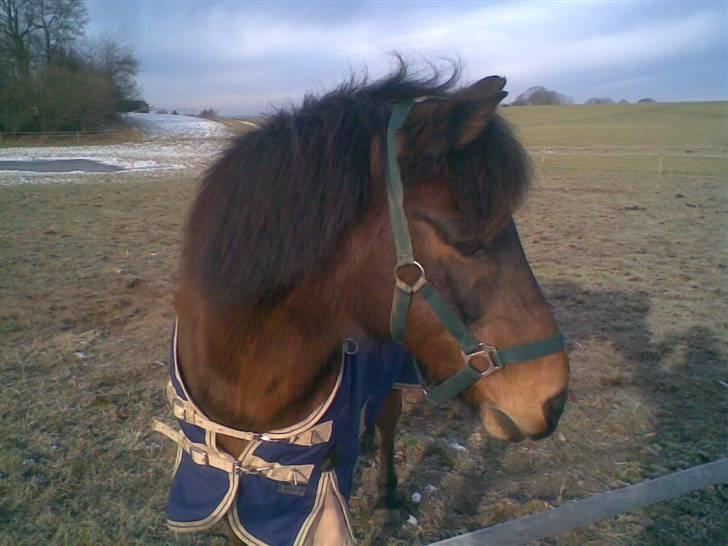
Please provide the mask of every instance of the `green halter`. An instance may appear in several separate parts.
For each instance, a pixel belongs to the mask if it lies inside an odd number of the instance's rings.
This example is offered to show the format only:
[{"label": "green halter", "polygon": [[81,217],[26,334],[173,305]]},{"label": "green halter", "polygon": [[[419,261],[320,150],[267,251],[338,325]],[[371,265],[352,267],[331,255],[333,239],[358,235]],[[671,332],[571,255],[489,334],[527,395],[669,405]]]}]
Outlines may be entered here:
[{"label": "green halter", "polygon": [[[403,344],[407,318],[412,296],[417,293],[425,299],[448,331],[459,342],[465,365],[464,369],[452,377],[427,391],[428,400],[436,404],[453,398],[482,378],[502,369],[505,365],[540,358],[564,350],[565,341],[561,332],[548,338],[500,350],[479,341],[432,285],[428,283],[423,266],[414,259],[412,243],[403,204],[403,189],[397,156],[399,131],[416,101],[410,100],[395,104],[387,130],[387,156],[388,164],[387,183],[389,212],[397,258],[394,274],[396,280],[390,319],[391,337]],[[419,277],[411,284],[400,277],[401,273],[408,268],[414,268]]]}]

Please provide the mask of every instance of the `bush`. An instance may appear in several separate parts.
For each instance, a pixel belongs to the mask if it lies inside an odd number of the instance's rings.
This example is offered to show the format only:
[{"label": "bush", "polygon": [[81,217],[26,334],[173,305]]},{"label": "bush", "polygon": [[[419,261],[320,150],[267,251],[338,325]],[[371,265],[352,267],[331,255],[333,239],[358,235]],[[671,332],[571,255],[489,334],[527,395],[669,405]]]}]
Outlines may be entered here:
[{"label": "bush", "polygon": [[103,39],[83,45],[79,42],[88,19],[84,0],[57,0],[42,2],[35,0],[0,0],[3,7],[0,11],[0,131],[14,133],[22,131],[59,131],[96,130],[105,120],[114,116],[116,105],[133,98],[139,92],[135,80],[139,64],[131,49],[113,40]]},{"label": "bush", "polygon": [[587,100],[585,104],[593,105],[596,104],[614,104],[614,101],[610,98],[591,98]]},{"label": "bush", "polygon": [[62,65],[48,65],[27,76],[15,79],[5,83],[0,90],[0,128],[3,132],[14,133],[22,131],[65,131],[96,130],[103,122],[113,117],[115,102],[113,88],[110,81],[102,76],[88,71],[78,70]]},{"label": "bush", "polygon": [[572,104],[573,100],[570,98],[555,91],[549,90],[541,86],[537,86],[530,88],[516,98],[516,100],[511,103],[511,106],[538,105],[549,105]]},{"label": "bush", "polygon": [[37,109],[32,92],[29,92],[31,84],[30,78],[20,78],[6,83],[0,89],[0,131],[4,132],[13,133],[32,130],[35,118],[37,117]]},{"label": "bush", "polygon": [[207,109],[203,109],[198,115],[198,117],[209,119],[212,119],[218,117],[218,114],[211,108]]}]

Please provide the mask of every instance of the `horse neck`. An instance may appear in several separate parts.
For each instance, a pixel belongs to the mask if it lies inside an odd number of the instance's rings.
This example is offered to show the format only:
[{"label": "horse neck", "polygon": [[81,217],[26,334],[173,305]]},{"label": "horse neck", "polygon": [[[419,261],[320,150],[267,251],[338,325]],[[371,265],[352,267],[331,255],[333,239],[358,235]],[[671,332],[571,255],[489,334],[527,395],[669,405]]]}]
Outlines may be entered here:
[{"label": "horse neck", "polygon": [[179,320],[178,353],[182,373],[192,398],[209,417],[225,425],[245,430],[262,432],[291,425],[301,420],[324,401],[334,386],[339,371],[341,342],[345,334],[343,317],[336,305],[319,292],[293,291],[281,305],[266,309],[259,308],[247,309],[214,306],[183,286],[178,290],[176,303]]}]

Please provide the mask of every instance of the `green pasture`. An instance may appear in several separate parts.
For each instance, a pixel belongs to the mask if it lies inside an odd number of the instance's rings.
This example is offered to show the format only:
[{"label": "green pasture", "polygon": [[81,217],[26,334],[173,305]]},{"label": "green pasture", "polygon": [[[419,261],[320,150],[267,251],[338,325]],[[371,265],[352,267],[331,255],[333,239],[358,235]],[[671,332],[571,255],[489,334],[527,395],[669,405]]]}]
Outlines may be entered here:
[{"label": "green pasture", "polygon": [[693,147],[698,148],[707,147],[728,148],[728,101],[715,102],[667,103],[610,105],[569,105],[513,107],[502,109],[501,114],[517,127],[520,136],[527,147],[554,146],[595,147],[623,146],[683,149]]},{"label": "green pasture", "polygon": [[520,137],[531,153],[538,170],[582,170],[649,174],[696,175],[719,176],[728,174],[728,102],[703,102],[699,103],[684,103],[604,105],[535,106],[503,108],[501,114],[515,126]]}]

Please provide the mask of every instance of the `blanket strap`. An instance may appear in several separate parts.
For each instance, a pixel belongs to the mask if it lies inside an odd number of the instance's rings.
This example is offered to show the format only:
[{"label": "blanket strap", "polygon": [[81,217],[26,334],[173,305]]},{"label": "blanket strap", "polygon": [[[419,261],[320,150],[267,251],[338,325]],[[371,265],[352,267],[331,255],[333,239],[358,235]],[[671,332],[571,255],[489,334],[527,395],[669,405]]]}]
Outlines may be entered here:
[{"label": "blanket strap", "polygon": [[332,421],[319,423],[312,427],[297,434],[275,433],[258,433],[239,430],[212,421],[199,411],[195,405],[179,396],[171,382],[167,383],[167,397],[173,411],[174,416],[178,419],[206,430],[234,438],[249,441],[279,441],[306,447],[327,443],[330,439],[332,432]]},{"label": "blanket strap", "polygon": [[240,461],[225,453],[219,452],[206,445],[193,442],[180,430],[176,430],[160,421],[154,420],[153,429],[177,443],[180,448],[189,455],[193,462],[200,465],[213,467],[230,474],[255,474],[276,481],[296,484],[307,484],[314,469],[314,465],[283,465],[266,461],[259,457],[252,455],[252,450],[247,450],[248,454]]}]

